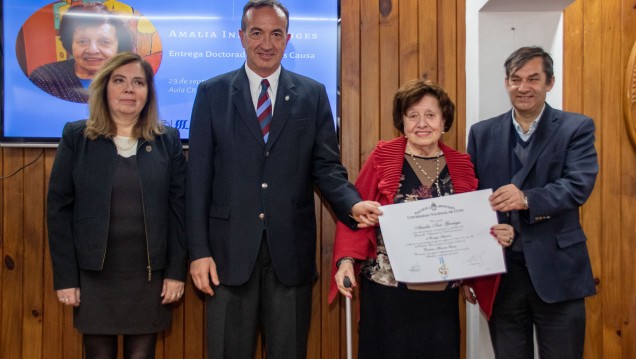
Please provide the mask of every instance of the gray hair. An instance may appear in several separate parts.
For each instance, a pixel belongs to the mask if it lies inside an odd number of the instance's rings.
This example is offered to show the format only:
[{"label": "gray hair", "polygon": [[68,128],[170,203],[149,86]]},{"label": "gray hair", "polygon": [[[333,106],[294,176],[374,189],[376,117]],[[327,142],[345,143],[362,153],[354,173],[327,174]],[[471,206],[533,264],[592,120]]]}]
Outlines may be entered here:
[{"label": "gray hair", "polygon": [[546,76],[546,83],[550,83],[554,77],[553,60],[550,55],[540,47],[534,46],[530,47],[522,47],[513,52],[506,60],[504,64],[506,74],[506,78],[508,78],[515,72],[525,65],[528,62],[534,58],[539,57],[543,58],[543,70]]}]

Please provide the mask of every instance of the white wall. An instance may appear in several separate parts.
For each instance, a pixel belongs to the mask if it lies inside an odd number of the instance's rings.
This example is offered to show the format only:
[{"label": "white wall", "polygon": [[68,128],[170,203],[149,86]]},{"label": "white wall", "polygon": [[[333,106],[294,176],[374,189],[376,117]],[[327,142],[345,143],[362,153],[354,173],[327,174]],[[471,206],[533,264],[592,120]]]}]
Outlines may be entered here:
[{"label": "white wall", "polygon": [[[550,53],[554,61],[555,85],[547,97],[547,101],[553,108],[562,108],[563,40],[562,10],[574,0],[466,0],[466,108],[467,130],[474,123],[500,114],[511,109],[510,103],[504,85],[505,74],[503,64],[508,55],[518,48],[524,46],[540,46]],[[467,304],[467,359],[494,359],[486,320],[477,307]]]},{"label": "white wall", "polygon": [[562,53],[562,24],[560,12],[525,12],[521,13],[501,12],[479,12],[479,20],[478,40],[480,51],[478,57],[478,66],[479,78],[477,95],[479,99],[479,117],[476,121],[496,116],[511,108],[510,104],[504,85],[505,74],[503,64],[506,58],[515,50],[523,46],[541,46],[553,56],[556,81],[555,85],[547,97],[547,103],[556,108],[562,107]]}]

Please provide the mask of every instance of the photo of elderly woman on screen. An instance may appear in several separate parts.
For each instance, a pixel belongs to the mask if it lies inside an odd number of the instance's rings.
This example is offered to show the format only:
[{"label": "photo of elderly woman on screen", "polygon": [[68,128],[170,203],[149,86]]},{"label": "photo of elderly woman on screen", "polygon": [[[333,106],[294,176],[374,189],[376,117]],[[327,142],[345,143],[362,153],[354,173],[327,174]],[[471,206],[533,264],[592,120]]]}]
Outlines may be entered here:
[{"label": "photo of elderly woman on screen", "polygon": [[87,3],[70,7],[61,17],[59,28],[59,36],[62,46],[68,55],[68,59],[43,65],[32,71],[29,75],[29,79],[38,87],[48,93],[61,99],[74,102],[85,103],[88,99],[88,87],[93,77],[106,61],[121,52],[133,51],[134,47],[132,34],[129,27],[123,19],[115,13],[111,13],[102,3]]}]

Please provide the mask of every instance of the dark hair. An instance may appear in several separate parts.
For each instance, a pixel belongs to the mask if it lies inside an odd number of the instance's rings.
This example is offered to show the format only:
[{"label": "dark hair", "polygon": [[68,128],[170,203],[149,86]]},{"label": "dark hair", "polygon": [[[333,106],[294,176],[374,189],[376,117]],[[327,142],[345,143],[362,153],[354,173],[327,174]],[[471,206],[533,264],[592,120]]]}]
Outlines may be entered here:
[{"label": "dark hair", "polygon": [[244,31],[247,29],[247,12],[251,9],[256,9],[264,7],[277,8],[283,12],[285,16],[287,22],[286,27],[286,32],[288,32],[289,26],[289,12],[285,6],[281,4],[278,0],[250,0],[244,5],[241,21],[241,30]]},{"label": "dark hair", "polygon": [[65,50],[72,55],[73,36],[76,29],[82,27],[94,27],[109,24],[115,28],[118,41],[118,52],[133,51],[133,40],[131,32],[128,26],[121,18],[122,15],[113,14],[101,3],[90,3],[70,7],[68,11],[62,16],[60,24],[59,33],[62,44]]},{"label": "dark hair", "polygon": [[148,89],[146,102],[141,112],[138,120],[133,131],[133,136],[137,138],[142,137],[147,140],[152,140],[154,136],[165,132],[165,128],[158,118],[158,110],[157,99],[152,66],[139,55],[131,52],[122,52],[107,61],[94,77],[89,88],[90,94],[88,103],[90,112],[85,134],[90,139],[95,139],[100,136],[108,138],[116,135],[116,126],[112,120],[108,103],[108,85],[113,72],[120,67],[136,62],[141,64],[145,77]]},{"label": "dark hair", "polygon": [[553,64],[553,60],[550,55],[540,47],[533,46],[531,47],[522,47],[513,52],[506,60],[504,64],[506,76],[507,79],[514,73],[522,67],[529,61],[537,57],[541,57],[543,60],[543,70],[546,76],[546,83],[549,84],[552,80],[554,76]]},{"label": "dark hair", "polygon": [[394,126],[400,133],[404,134],[404,126],[403,119],[408,109],[422,99],[425,95],[431,95],[437,99],[442,113],[442,117],[444,124],[444,132],[449,131],[454,121],[455,111],[455,105],[443,88],[429,80],[411,80],[398,89],[394,97],[393,106],[393,120]]}]

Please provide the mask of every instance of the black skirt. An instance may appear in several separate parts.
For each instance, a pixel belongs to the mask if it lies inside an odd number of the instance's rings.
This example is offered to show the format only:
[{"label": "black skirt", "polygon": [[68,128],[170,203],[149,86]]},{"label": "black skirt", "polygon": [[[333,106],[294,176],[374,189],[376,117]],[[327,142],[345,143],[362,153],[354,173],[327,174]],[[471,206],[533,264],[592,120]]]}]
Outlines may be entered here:
[{"label": "black skirt", "polygon": [[455,288],[442,291],[420,291],[410,290],[405,287],[394,287],[378,284],[362,276],[360,291],[360,302],[359,359],[379,358],[386,359],[394,358],[399,359],[417,358],[438,359],[452,359],[460,357],[459,289]]}]

